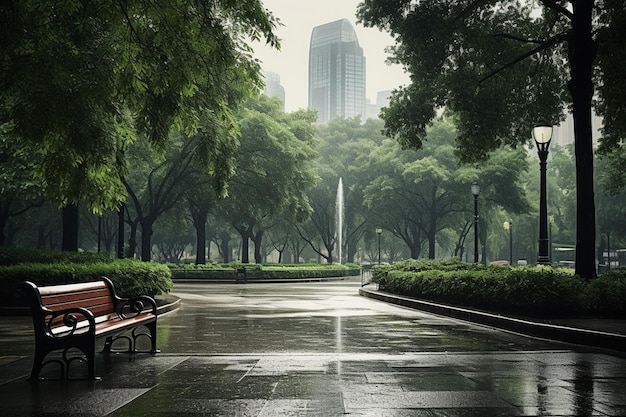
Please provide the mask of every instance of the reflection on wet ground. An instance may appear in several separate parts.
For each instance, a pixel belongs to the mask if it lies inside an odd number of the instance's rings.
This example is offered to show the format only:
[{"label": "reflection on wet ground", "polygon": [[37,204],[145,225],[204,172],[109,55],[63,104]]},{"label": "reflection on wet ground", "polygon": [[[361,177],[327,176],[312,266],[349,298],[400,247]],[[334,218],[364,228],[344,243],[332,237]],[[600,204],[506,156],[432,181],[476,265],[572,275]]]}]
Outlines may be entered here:
[{"label": "reflection on wet ground", "polygon": [[626,361],[620,357],[497,331],[389,305],[358,296],[359,282],[292,284],[242,284],[236,285],[176,284],[173,293],[184,300],[179,310],[159,318],[159,355],[99,355],[97,367],[101,382],[76,381],[27,383],[33,344],[29,318],[2,317],[0,328],[0,415],[5,416],[314,416],[579,416],[626,415]]}]

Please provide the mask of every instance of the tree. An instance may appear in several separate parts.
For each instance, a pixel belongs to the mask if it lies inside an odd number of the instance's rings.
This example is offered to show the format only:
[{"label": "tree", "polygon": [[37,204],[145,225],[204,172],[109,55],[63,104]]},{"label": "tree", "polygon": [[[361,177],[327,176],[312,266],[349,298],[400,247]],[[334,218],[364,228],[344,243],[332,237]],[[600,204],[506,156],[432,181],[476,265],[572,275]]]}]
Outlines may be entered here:
[{"label": "tree", "polygon": [[[279,44],[273,32],[277,22],[258,0],[214,0],[200,3],[189,0],[173,0],[166,3],[136,1],[66,2],[46,4],[36,0],[0,3],[0,125],[8,126],[10,135],[33,144],[46,151],[38,170],[49,197],[57,204],[70,208],[67,212],[76,222],[78,210],[73,208],[83,201],[94,211],[116,207],[127,195],[122,181],[125,158],[119,153],[140,134],[147,137],[152,145],[163,152],[172,129],[192,134],[205,113],[210,113],[230,140],[236,129],[233,106],[258,89],[262,84],[258,62],[253,58],[249,43],[263,39],[276,48]],[[200,143],[195,150],[202,162],[214,163],[209,145]],[[228,178],[218,173],[217,177],[223,189]],[[67,236],[68,245],[76,244],[77,238]]]},{"label": "tree", "polygon": [[[323,203],[318,199],[322,198],[321,192],[316,194],[317,199],[316,216],[322,215],[317,210],[325,208],[332,211],[322,214],[329,219],[334,219],[335,203],[338,181],[342,177],[344,193],[344,223],[343,244],[342,253],[346,254],[346,262],[353,262],[358,246],[368,227],[373,230],[377,225],[369,223],[363,203],[363,190],[371,175],[366,164],[362,164],[359,159],[363,157],[363,148],[371,145],[380,144],[384,138],[380,133],[383,127],[381,119],[370,119],[362,123],[358,117],[349,119],[337,118],[326,124],[319,127],[319,135],[321,139],[319,168],[318,169],[321,179],[317,187],[325,187],[324,195],[329,201]],[[328,227],[318,227],[318,233],[331,233],[326,237],[321,239],[326,242],[331,242],[335,232],[335,224],[331,222]],[[319,218],[316,224],[321,226],[325,224]]]},{"label": "tree", "polygon": [[190,189],[185,194],[185,200],[188,206],[191,219],[196,232],[196,255],[195,264],[206,264],[206,245],[207,241],[206,228],[208,217],[211,209],[215,207],[216,201],[211,189],[202,191],[195,189]]},{"label": "tree", "polygon": [[335,208],[336,188],[336,184],[331,185],[327,182],[320,181],[315,188],[309,190],[308,196],[311,206],[311,213],[308,221],[301,225],[296,226],[299,235],[311,248],[318,255],[323,258],[329,263],[333,263],[335,259],[334,255],[337,242]]},{"label": "tree", "polygon": [[[485,159],[490,151],[506,143],[517,145],[528,141],[529,124],[540,119],[557,120],[565,104],[570,103],[574,119],[577,199],[576,273],[588,279],[595,278],[595,219],[591,117],[592,97],[597,93],[599,114],[612,121],[603,127],[613,141],[622,135],[626,119],[623,100],[618,98],[619,86],[626,85],[623,71],[615,70],[626,64],[618,39],[624,40],[624,0],[573,0],[569,1],[539,0],[543,13],[539,16],[531,3],[513,1],[480,1],[467,0],[421,1],[400,0],[396,1],[366,0],[359,5],[358,16],[367,26],[377,26],[392,33],[399,43],[393,47],[391,61],[402,63],[411,74],[411,84],[394,92],[389,108],[383,110],[386,134],[397,137],[405,147],[420,147],[437,108],[444,107],[460,115],[457,124],[459,130],[458,149],[464,160]],[[594,80],[599,87],[594,91]]]},{"label": "tree", "polygon": [[194,172],[192,153],[190,152],[195,142],[190,138],[179,138],[179,143],[171,144],[167,159],[160,161],[155,161],[151,151],[139,143],[134,148],[137,152],[133,158],[135,169],[131,177],[122,179],[133,204],[135,219],[141,226],[141,260],[146,261],[151,260],[153,225],[160,216],[174,207],[183,196],[186,190],[193,185],[190,181]]},{"label": "tree", "polygon": [[[513,212],[522,212],[530,209],[518,177],[527,169],[526,154],[522,151],[496,153],[490,163],[477,166],[459,166],[454,155],[453,141],[456,133],[449,118],[439,118],[428,131],[428,139],[419,151],[404,151],[395,141],[387,140],[378,148],[370,151],[369,169],[376,174],[364,191],[365,201],[383,227],[405,242],[410,250],[412,258],[418,258],[421,254],[423,244],[428,243],[428,257],[434,260],[437,241],[441,231],[448,228],[466,231],[465,216],[471,213],[469,196],[470,184],[476,180],[481,186],[481,199],[490,203],[482,211],[485,218],[491,217],[488,211],[495,211],[495,207],[504,207]],[[485,228],[481,227],[481,242],[486,242]]]},{"label": "tree", "polygon": [[181,215],[180,210],[169,210],[159,217],[155,224],[153,238],[156,259],[160,261],[175,263],[179,263],[184,254],[186,249],[191,246],[193,239],[193,228],[189,221],[188,217]]},{"label": "tree", "polygon": [[0,230],[0,247],[6,244],[5,230],[9,219],[23,214],[33,208],[42,206],[45,200],[41,187],[31,175],[38,161],[38,152],[30,147],[20,144],[6,136],[0,125],[0,185]]},{"label": "tree", "polygon": [[240,146],[236,161],[237,170],[229,185],[229,195],[220,205],[223,216],[240,235],[242,240],[242,262],[248,262],[248,243],[251,238],[255,244],[255,262],[262,262],[261,248],[263,236],[266,230],[279,223],[278,218],[302,221],[309,215],[311,209],[305,192],[315,184],[316,177],[311,163],[317,155],[315,151],[314,120],[314,113],[307,111],[301,111],[286,115],[280,111],[279,101],[264,96],[249,100],[247,107],[240,114]]}]

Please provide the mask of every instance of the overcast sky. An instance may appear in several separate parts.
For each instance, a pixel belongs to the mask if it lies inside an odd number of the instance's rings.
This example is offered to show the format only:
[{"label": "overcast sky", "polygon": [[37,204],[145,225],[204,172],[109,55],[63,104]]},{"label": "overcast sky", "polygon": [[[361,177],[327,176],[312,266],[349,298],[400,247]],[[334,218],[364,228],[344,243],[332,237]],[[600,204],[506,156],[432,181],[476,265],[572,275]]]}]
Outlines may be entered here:
[{"label": "overcast sky", "polygon": [[285,90],[285,108],[288,112],[307,107],[308,101],[308,57],[310,38],[313,27],[344,18],[348,19],[355,29],[360,45],[363,49],[366,60],[366,95],[374,103],[378,91],[389,90],[408,83],[409,79],[400,66],[390,66],[385,63],[387,55],[384,51],[385,47],[392,44],[393,40],[390,35],[375,28],[368,28],[356,24],[356,9],[361,0],[262,0],[264,6],[280,19],[284,26],[279,27],[276,32],[281,41],[281,52],[276,51],[262,44],[253,44],[255,56],[261,60],[263,70],[278,73]]}]

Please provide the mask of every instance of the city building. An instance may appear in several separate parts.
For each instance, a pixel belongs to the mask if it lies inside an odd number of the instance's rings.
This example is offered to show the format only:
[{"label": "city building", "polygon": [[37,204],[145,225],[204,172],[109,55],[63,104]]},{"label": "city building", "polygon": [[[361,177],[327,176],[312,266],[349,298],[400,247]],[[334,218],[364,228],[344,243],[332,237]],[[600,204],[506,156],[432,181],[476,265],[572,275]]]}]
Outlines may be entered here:
[{"label": "city building", "polygon": [[285,91],[284,87],[280,83],[280,77],[278,73],[268,71],[264,74],[265,80],[265,85],[264,94],[269,97],[278,97],[282,102],[282,109],[284,112],[285,100]]},{"label": "city building", "polygon": [[366,61],[353,27],[347,19],[342,19],[313,28],[310,42],[309,57],[309,70],[308,107],[318,111],[318,122],[325,123],[337,117],[365,116],[366,106],[365,80],[366,74]]},{"label": "city building", "polygon": [[379,118],[380,111],[384,107],[388,107],[390,100],[392,90],[386,90],[377,92],[376,103],[370,103],[368,98],[367,103],[365,117],[364,119],[374,118]]}]

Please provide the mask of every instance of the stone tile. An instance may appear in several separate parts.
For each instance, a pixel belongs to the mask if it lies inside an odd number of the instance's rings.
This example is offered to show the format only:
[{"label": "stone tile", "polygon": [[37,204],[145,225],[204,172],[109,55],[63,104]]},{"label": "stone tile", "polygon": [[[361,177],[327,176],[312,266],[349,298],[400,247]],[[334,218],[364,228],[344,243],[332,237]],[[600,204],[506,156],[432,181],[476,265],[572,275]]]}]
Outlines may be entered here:
[{"label": "stone tile", "polygon": [[[26,383],[31,364],[32,333],[28,320],[0,321],[0,417],[112,416],[110,417],[291,416],[476,417],[531,415],[555,416],[584,415],[626,415],[626,358],[538,340],[434,316],[358,297],[356,283],[244,285],[175,285],[184,301],[180,310],[159,319],[159,355],[97,355],[97,372],[103,379],[97,383],[86,381]],[[11,325],[18,329],[12,341]]]},{"label": "stone tile", "polygon": [[388,393],[373,395],[375,394],[344,393],[344,402],[347,412],[354,409],[373,408],[387,408],[391,409],[400,408],[484,408],[498,408],[509,407],[512,405],[506,402],[492,393],[484,391],[420,391],[418,392]]}]

